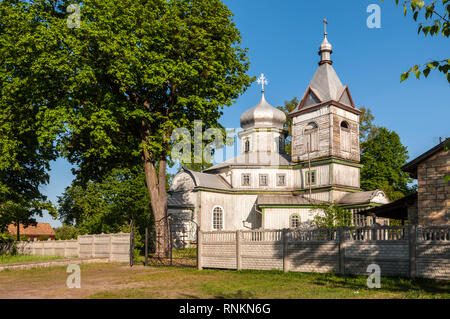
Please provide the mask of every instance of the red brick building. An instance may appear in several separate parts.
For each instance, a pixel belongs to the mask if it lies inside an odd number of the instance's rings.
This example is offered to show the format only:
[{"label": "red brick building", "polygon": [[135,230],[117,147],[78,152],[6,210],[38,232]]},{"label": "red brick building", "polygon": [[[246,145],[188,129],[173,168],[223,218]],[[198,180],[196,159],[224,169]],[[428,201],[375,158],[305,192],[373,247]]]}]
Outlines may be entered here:
[{"label": "red brick building", "polygon": [[[55,232],[51,226],[47,223],[37,223],[35,227],[31,225],[26,227],[22,224],[20,224],[19,229],[19,235],[28,237],[32,241],[36,239],[39,240],[46,240],[49,238],[54,241],[56,236]],[[17,236],[17,226],[14,224],[10,224],[8,227],[8,232],[13,236]]]}]

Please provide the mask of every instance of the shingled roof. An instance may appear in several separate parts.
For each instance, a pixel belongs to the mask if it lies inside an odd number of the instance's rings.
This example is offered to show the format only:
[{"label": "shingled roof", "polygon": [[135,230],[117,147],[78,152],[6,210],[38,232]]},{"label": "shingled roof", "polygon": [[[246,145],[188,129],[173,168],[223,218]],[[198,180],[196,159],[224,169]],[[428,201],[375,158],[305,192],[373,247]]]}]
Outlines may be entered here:
[{"label": "shingled roof", "polygon": [[[55,232],[49,223],[37,223],[35,227],[31,225],[26,227],[22,224],[19,225],[19,230],[21,235],[38,236],[43,235],[54,236]],[[13,224],[9,224],[11,225],[8,225],[8,232],[12,235],[17,235],[17,226]]]}]

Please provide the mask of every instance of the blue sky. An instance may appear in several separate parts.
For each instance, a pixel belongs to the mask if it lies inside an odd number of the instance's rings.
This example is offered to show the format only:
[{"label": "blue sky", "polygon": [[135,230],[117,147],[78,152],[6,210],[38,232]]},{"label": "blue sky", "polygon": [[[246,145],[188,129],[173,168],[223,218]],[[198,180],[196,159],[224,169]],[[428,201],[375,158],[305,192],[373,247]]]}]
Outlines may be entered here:
[{"label": "blue sky", "polygon": [[[234,20],[243,37],[243,46],[247,47],[251,64],[249,74],[255,76],[264,73],[270,82],[266,89],[266,98],[271,105],[277,106],[296,96],[300,98],[315,72],[319,58],[317,51],[323,37],[322,19],[326,17],[328,21],[328,40],[333,46],[333,65],[343,84],[348,85],[356,105],[370,108],[375,116],[375,123],[397,132],[408,150],[411,160],[439,142],[439,137],[450,137],[449,117],[450,113],[450,87],[444,76],[438,72],[432,72],[427,79],[416,80],[414,76],[400,84],[400,75],[414,65],[447,58],[450,51],[449,39],[425,37],[417,34],[417,25],[410,16],[404,17],[402,8],[395,5],[394,0],[349,0],[345,1],[325,0],[308,1],[304,0],[224,0],[235,16]],[[260,96],[260,87],[255,83],[230,107],[225,109],[221,122],[225,127],[238,128],[241,113],[259,102]],[[56,199],[72,181],[71,166],[64,159],[52,163],[50,183],[42,187],[43,191],[55,205]],[[381,29],[369,29],[365,23],[369,15],[366,11],[369,4],[378,4],[381,8]],[[61,224],[47,215],[37,221],[49,222],[56,227]]]}]

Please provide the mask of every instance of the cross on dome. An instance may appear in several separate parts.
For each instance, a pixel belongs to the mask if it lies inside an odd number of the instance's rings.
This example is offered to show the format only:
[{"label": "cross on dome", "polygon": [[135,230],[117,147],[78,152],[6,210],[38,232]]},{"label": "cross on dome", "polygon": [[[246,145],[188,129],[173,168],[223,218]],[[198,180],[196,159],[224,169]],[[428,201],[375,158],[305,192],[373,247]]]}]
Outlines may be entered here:
[{"label": "cross on dome", "polygon": [[257,83],[261,85],[262,89],[262,92],[264,92],[264,86],[267,85],[268,85],[268,80],[263,73],[262,73],[258,79],[257,78]]},{"label": "cross on dome", "polygon": [[325,38],[327,35],[327,31],[326,30],[328,22],[327,21],[326,17],[325,17],[322,22],[324,23],[324,32]]}]

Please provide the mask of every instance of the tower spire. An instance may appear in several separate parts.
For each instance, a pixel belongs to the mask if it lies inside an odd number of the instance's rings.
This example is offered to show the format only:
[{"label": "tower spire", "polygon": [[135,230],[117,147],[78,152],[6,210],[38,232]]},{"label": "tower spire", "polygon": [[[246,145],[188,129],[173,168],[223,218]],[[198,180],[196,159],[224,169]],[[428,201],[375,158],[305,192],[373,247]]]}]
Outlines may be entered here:
[{"label": "tower spire", "polygon": [[319,55],[321,56],[321,60],[318,65],[321,65],[325,63],[332,64],[331,58],[332,48],[331,44],[328,42],[327,37],[327,28],[328,22],[326,18],[325,17],[322,21],[324,24],[324,38],[319,48]]}]

